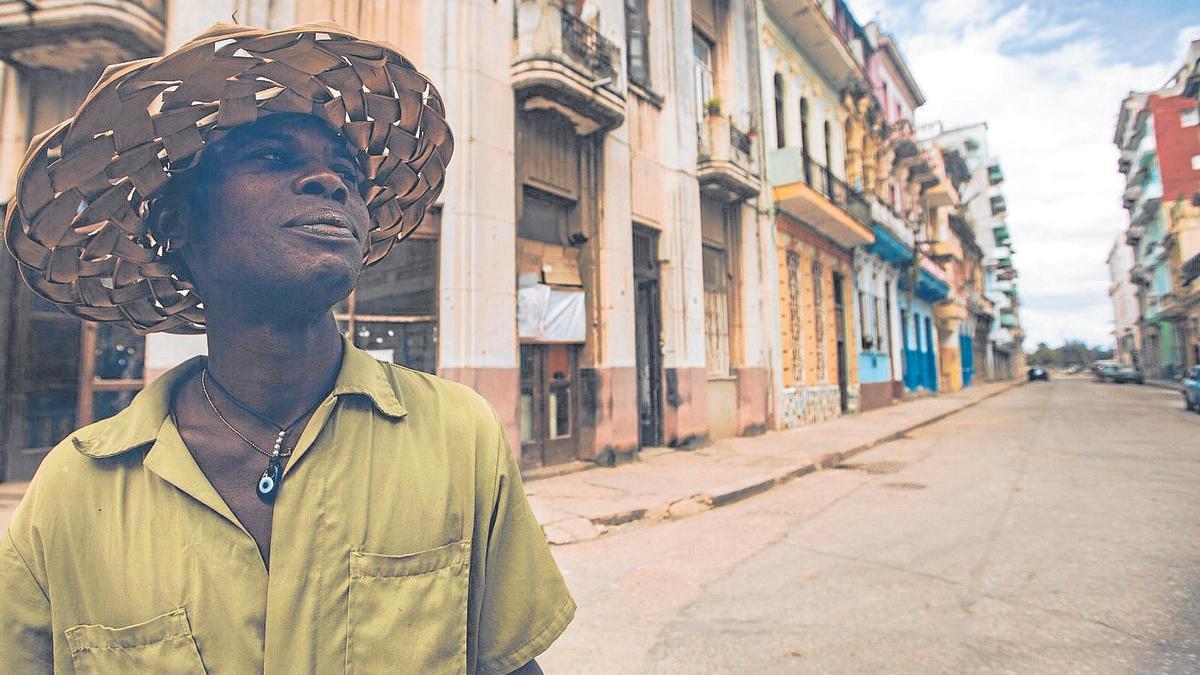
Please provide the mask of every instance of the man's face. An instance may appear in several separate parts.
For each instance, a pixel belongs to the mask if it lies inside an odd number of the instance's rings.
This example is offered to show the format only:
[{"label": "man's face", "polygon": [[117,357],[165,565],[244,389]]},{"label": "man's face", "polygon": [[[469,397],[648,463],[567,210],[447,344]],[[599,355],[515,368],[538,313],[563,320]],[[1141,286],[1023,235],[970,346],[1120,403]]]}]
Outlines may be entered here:
[{"label": "man's face", "polygon": [[308,115],[274,115],[232,131],[204,157],[206,182],[199,183],[191,235],[183,254],[200,293],[208,305],[231,302],[272,311],[297,312],[325,311],[352,290],[361,272],[371,224],[368,210],[358,188],[364,178],[345,142],[322,121]]}]

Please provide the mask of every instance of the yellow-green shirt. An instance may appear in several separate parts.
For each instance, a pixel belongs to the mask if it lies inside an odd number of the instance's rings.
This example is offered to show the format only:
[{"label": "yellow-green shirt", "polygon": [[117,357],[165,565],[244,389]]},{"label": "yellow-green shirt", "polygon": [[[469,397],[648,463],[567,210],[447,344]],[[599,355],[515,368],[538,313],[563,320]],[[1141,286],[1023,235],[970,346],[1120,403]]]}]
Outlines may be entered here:
[{"label": "yellow-green shirt", "polygon": [[118,415],[79,430],[51,451],[37,472],[0,545],[0,672],[328,673],[332,672],[505,673],[524,665],[550,645],[572,619],[575,607],[524,495],[520,475],[500,422],[487,402],[466,387],[379,361],[347,344],[335,386],[305,428],[287,466],[274,510],[269,576],[254,542],[197,466],[169,415],[171,391],[203,362],[193,358],[152,383]]}]

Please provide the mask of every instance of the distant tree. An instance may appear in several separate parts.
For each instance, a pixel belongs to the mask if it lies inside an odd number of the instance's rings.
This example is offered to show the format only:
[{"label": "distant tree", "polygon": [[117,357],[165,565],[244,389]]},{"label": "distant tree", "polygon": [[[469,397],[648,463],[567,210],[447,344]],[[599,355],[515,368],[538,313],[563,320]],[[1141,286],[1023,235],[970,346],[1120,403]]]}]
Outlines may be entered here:
[{"label": "distant tree", "polygon": [[1030,364],[1048,368],[1065,369],[1080,367],[1086,367],[1097,360],[1112,358],[1112,351],[1096,347],[1089,347],[1084,341],[1071,339],[1066,341],[1058,347],[1050,347],[1046,342],[1039,342],[1035,351],[1026,355]]}]

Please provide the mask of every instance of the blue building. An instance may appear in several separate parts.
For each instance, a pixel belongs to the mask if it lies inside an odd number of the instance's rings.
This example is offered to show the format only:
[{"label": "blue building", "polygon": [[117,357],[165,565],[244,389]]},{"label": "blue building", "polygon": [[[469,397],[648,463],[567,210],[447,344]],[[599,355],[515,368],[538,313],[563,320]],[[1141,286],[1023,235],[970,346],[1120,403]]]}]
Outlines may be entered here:
[{"label": "blue building", "polygon": [[912,274],[903,274],[900,281],[900,326],[903,361],[902,367],[904,385],[907,391],[938,391],[938,340],[933,305],[949,296],[950,286],[922,267],[917,276],[916,289],[910,289]]}]

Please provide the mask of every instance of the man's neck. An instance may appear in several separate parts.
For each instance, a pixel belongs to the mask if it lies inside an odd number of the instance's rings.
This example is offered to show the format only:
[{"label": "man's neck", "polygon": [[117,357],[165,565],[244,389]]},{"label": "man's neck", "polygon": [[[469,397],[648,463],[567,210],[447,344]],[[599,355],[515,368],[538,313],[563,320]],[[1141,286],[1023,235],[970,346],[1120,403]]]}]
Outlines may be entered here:
[{"label": "man's neck", "polygon": [[332,387],[341,366],[343,343],[332,315],[328,313],[307,320],[280,322],[242,316],[224,316],[219,312],[209,312],[207,317],[209,358],[208,365],[211,375],[245,404],[281,424],[290,422],[309,408]]}]

